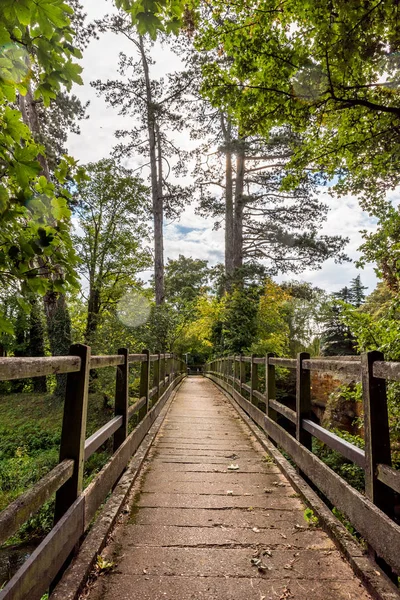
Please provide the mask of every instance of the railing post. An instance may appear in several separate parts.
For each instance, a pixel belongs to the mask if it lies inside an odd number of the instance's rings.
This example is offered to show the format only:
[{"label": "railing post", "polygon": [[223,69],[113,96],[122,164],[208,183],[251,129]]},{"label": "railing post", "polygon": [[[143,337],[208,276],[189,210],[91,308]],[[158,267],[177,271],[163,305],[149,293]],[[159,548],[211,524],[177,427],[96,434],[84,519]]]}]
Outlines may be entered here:
[{"label": "railing post", "polygon": [[297,354],[296,377],[296,439],[303,445],[310,450],[312,449],[312,438],[311,434],[302,428],[302,420],[310,418],[311,412],[311,384],[310,371],[303,368],[303,361],[310,358],[310,354],[305,352]]},{"label": "railing post", "polygon": [[246,379],[246,364],[243,359],[243,355],[241,353],[240,357],[240,361],[239,364],[240,368],[239,372],[240,382],[240,394],[243,395],[243,383],[245,383]]},{"label": "railing post", "polygon": [[165,376],[166,372],[165,363],[165,354],[164,352],[161,356],[163,357],[161,359],[160,370],[161,394],[163,394],[165,389]]},{"label": "railing post", "polygon": [[124,363],[117,366],[116,377],[115,402],[115,416],[123,416],[123,422],[120,428],[114,433],[113,448],[114,453],[119,448],[126,438],[128,434],[128,419],[129,397],[129,353],[128,349],[124,348],[118,350],[118,354],[124,356]]},{"label": "railing post", "polygon": [[79,372],[69,373],[67,379],[60,448],[60,462],[66,459],[74,459],[74,469],[72,477],[57,491],[54,518],[55,523],[59,520],[82,492],[83,484],[84,460],[84,451],[86,431],[89,377],[91,351],[90,347],[80,344],[75,344],[70,347],[69,356],[79,356],[81,360],[81,367]]},{"label": "railing post", "polygon": [[274,353],[267,353],[265,360],[265,387],[266,413],[269,418],[276,422],[277,420],[277,412],[270,407],[269,400],[276,400],[276,376],[275,365],[270,364],[269,359],[274,357]]},{"label": "railing post", "polygon": [[160,396],[160,391],[161,369],[161,363],[160,352],[157,352],[158,357],[157,361],[155,361],[153,369],[153,387],[157,387],[156,399],[159,400]]},{"label": "railing post", "polygon": [[147,355],[145,359],[141,364],[140,389],[140,398],[145,397],[146,399],[146,403],[144,407],[139,411],[139,421],[142,420],[148,411],[149,401],[149,395],[150,373],[150,355],[149,350],[145,349],[141,353]]},{"label": "railing post", "polygon": [[386,380],[373,377],[373,362],[384,360],[384,356],[381,352],[373,351],[361,355],[364,419],[365,455],[365,494],[369,499],[389,516],[393,517],[394,507],[394,499],[393,492],[377,479],[377,464],[385,464],[391,466],[391,455],[386,387]]},{"label": "railing post", "polygon": [[240,390],[240,386],[238,382],[239,381],[235,381],[240,378],[240,364],[238,360],[236,359],[238,358],[235,354],[234,359],[234,375],[235,379],[234,384],[234,388],[237,392],[238,391]]},{"label": "railing post", "polygon": [[250,385],[251,389],[250,396],[250,402],[258,407],[258,398],[254,403],[254,397],[253,393],[254,391],[258,391],[258,366],[259,365],[254,362],[255,354],[251,354],[250,373]]}]

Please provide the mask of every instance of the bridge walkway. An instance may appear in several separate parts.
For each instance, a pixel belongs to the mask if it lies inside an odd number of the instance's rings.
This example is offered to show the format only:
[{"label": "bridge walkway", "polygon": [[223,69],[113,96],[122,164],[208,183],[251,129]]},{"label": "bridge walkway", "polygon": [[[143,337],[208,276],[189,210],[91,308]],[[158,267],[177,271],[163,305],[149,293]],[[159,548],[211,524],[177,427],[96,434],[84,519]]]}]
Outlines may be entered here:
[{"label": "bridge walkway", "polygon": [[174,399],[156,439],[138,489],[132,499],[129,517],[115,531],[112,540],[105,551],[103,560],[116,563],[109,573],[97,578],[85,595],[90,600],[217,600],[366,600],[370,597],[327,535],[319,528],[304,519],[304,506],[289,483],[262,449],[222,392],[209,379],[194,377],[184,381]]}]

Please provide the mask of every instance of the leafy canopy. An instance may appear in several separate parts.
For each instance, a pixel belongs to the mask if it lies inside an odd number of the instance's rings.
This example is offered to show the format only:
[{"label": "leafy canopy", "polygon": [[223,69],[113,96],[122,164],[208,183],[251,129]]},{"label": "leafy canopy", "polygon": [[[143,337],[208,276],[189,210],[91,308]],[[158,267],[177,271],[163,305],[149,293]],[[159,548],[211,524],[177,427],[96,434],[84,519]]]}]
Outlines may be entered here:
[{"label": "leafy canopy", "polygon": [[[64,157],[54,172],[54,181],[48,181],[42,174],[42,166],[38,159],[46,155],[43,146],[36,142],[28,126],[24,123],[22,113],[17,107],[18,98],[32,92],[34,100],[48,106],[62,89],[70,89],[73,83],[81,83],[80,73],[82,69],[73,61],[80,56],[80,51],[74,47],[74,32],[71,27],[72,8],[62,0],[3,0],[0,21],[0,218],[2,225],[0,235],[0,283],[19,291],[20,285],[27,290],[43,295],[47,290],[62,291],[66,285],[76,285],[74,266],[76,259],[69,234],[70,211],[67,205],[71,195],[65,185],[72,172],[76,173],[78,182],[84,175],[71,158]],[[0,313],[0,330],[12,331],[10,325]],[[65,275],[61,277],[57,275],[61,270]]]}]

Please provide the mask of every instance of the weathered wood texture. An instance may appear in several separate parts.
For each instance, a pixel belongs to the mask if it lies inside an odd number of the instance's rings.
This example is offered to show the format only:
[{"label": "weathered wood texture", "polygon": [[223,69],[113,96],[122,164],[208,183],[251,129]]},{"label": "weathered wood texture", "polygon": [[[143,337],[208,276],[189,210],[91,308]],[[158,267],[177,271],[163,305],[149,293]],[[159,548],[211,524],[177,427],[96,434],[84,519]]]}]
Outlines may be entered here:
[{"label": "weathered wood texture", "polygon": [[[290,421],[295,424],[296,424],[297,419],[296,414],[296,412],[277,401],[270,399],[269,402],[269,407],[275,411],[275,412],[280,414],[287,418]],[[276,418],[273,418],[274,421],[276,421]]]},{"label": "weathered wood texture", "polygon": [[123,424],[123,418],[121,415],[115,417],[98,430],[93,434],[85,441],[84,456],[85,461],[97,451],[100,447],[103,444],[115,433],[122,428]]},{"label": "weathered wood texture", "polygon": [[[242,395],[244,391],[250,391],[252,396],[259,397],[242,380],[239,389],[222,379],[215,360],[212,374],[210,365],[205,368],[206,375],[231,394],[236,401],[259,426],[264,429],[271,440],[286,451],[296,463],[298,467],[329,500],[335,506],[345,514],[356,529],[380,557],[398,573],[400,573],[400,527],[394,521],[394,502],[393,491],[400,492],[400,473],[391,468],[391,459],[385,377],[395,379],[400,372],[399,363],[384,363],[382,353],[371,352],[359,357],[342,357],[338,360],[332,359],[312,359],[305,353],[299,355],[296,361],[292,359],[282,359],[268,355],[265,360],[266,372],[266,386],[265,397],[267,408],[266,415]],[[310,370],[315,370],[344,372],[362,380],[365,423],[365,452],[311,421]],[[354,489],[311,452],[312,435],[356,464],[365,469],[366,479],[366,497]],[[296,412],[276,401],[275,376],[273,369],[277,366],[293,367],[296,362]],[[276,423],[276,418],[278,412],[296,424],[296,439]],[[244,358],[240,357],[240,365],[246,364]],[[251,357],[250,364],[255,364],[255,357]]]},{"label": "weathered wood texture", "polygon": [[116,374],[115,403],[115,418],[122,417],[122,421],[118,429],[115,431],[113,443],[114,451],[116,451],[126,438],[128,434],[128,424],[129,418],[128,414],[129,406],[129,352],[127,348],[120,348],[118,354],[123,358],[123,362],[117,367]]},{"label": "weathered wood texture", "polygon": [[16,358],[14,357],[4,358],[0,358],[0,380],[10,380],[58,374],[77,372],[80,370],[80,356],[63,356],[61,357]]},{"label": "weathered wood texture", "polygon": [[332,449],[338,452],[348,459],[362,468],[365,468],[365,452],[361,449],[341,438],[332,432],[317,424],[309,420],[302,420],[302,427],[312,435],[324,443]]},{"label": "weathered wood texture", "polygon": [[357,530],[375,550],[395,571],[400,572],[400,527],[368,499],[348,484],[324,463],[281,427],[265,415],[257,408],[215,375],[208,375],[209,378],[229,392],[241,407],[279,446],[285,450],[296,463],[301,470],[333,504],[346,515]]},{"label": "weathered wood texture", "polygon": [[362,382],[364,417],[365,447],[365,492],[368,498],[388,514],[394,517],[394,501],[393,492],[386,487],[377,477],[377,470],[378,464],[385,464],[391,467],[391,455],[388,414],[386,391],[386,383],[383,379],[373,377],[373,362],[383,360],[383,354],[379,352],[370,352],[362,356]]},{"label": "weathered wood texture", "polygon": [[72,459],[74,463],[74,471],[72,477],[56,492],[55,521],[56,523],[73,503],[82,491],[83,481],[85,438],[87,414],[90,355],[90,347],[78,344],[72,346],[70,350],[71,354],[79,356],[81,365],[79,372],[69,373],[67,379],[66,393],[64,409],[60,449],[60,462],[66,459]]},{"label": "weathered wood texture", "polygon": [[64,460],[33,486],[29,490],[22,494],[0,513],[0,545],[14,534],[19,528],[25,522],[72,476],[74,465],[73,460]]},{"label": "weathered wood texture", "polygon": [[[70,349],[70,356],[46,359],[24,359],[13,366],[14,358],[0,365],[0,373],[17,377],[63,372],[68,373],[60,450],[60,464],[29,490],[18,498],[0,514],[0,543],[9,538],[52,494],[56,493],[55,526],[44,540],[0,593],[0,600],[39,600],[46,591],[79,541],[107,495],[118,480],[130,459],[137,450],[173,390],[186,375],[185,363],[172,355],[163,355],[163,359],[170,362],[169,377],[165,377],[162,392],[150,411],[147,410],[150,395],[149,384],[149,366],[152,359],[147,351],[139,355],[129,355],[127,349],[121,349],[117,355],[91,358],[89,346],[73,345]],[[116,416],[86,440],[85,439],[90,368],[98,368],[106,366],[117,366],[115,405]],[[82,491],[84,462],[95,451],[114,434],[114,454],[86,490]],[[141,362],[142,368],[141,390],[143,394],[135,404],[128,408],[128,388],[129,362]],[[142,412],[143,419],[128,437],[127,422],[138,411]],[[160,355],[156,354],[153,362],[160,371]],[[158,384],[152,390],[152,396],[158,396]]]}]

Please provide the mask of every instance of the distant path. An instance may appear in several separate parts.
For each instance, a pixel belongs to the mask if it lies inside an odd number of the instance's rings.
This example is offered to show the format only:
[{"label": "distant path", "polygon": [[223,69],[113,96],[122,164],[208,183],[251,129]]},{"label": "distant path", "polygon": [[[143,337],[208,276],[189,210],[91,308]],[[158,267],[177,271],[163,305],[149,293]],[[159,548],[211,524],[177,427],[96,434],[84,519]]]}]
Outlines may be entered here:
[{"label": "distant path", "polygon": [[371,600],[369,596],[327,535],[320,529],[308,525],[303,516],[305,508],[286,479],[269,460],[222,393],[208,379],[188,378],[182,384],[156,440],[152,459],[143,480],[140,496],[136,497],[129,522],[125,527],[118,529],[108,554],[116,552],[114,572],[97,578],[88,600]]}]

